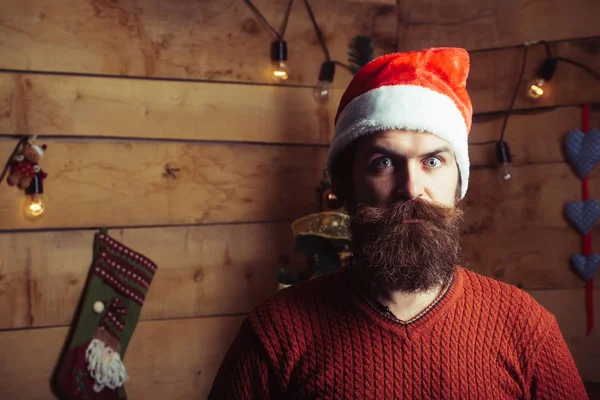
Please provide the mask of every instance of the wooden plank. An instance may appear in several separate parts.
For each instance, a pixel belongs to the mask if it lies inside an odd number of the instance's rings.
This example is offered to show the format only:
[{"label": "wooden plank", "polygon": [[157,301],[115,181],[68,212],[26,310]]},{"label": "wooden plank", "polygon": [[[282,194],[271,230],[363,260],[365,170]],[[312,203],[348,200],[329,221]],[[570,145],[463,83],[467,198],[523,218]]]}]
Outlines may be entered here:
[{"label": "wooden plank", "polygon": [[[467,87],[473,104],[474,112],[478,113],[508,109],[517,83],[521,67],[522,48],[504,49],[471,53],[471,68],[467,83]],[[599,102],[598,94],[600,90],[600,81],[595,79],[584,70],[559,61],[557,68],[544,96],[535,101],[529,99],[526,95],[526,89],[539,72],[540,68],[547,56],[544,46],[539,45],[529,48],[525,72],[514,108],[520,109],[569,104],[581,104],[587,102]],[[600,37],[556,43],[551,46],[553,55],[572,59],[597,70],[600,63]]]},{"label": "wooden plank", "polygon": [[[15,189],[0,191],[0,229],[33,229],[67,227],[80,228],[106,226],[116,227],[181,224],[291,220],[317,210],[314,191],[321,179],[327,148],[177,143],[80,141],[51,140],[42,166],[50,173],[45,185],[45,194],[48,198],[47,210],[39,220],[27,220],[22,212],[23,193]],[[502,186],[498,181],[496,168],[472,169],[469,191],[466,200],[466,233],[525,231],[568,227],[562,213],[565,202],[580,199],[580,182],[567,163],[525,165],[513,167],[514,179]],[[590,196],[600,197],[600,175],[595,169],[590,176]],[[163,177],[165,164],[180,168],[177,179]],[[14,142],[2,141],[0,145],[0,155],[9,154]]]},{"label": "wooden plank", "polygon": [[[465,233],[476,234],[487,232],[522,232],[569,227],[563,213],[565,204],[570,201],[577,201],[581,199],[581,182],[567,163],[552,163],[550,164],[536,164],[519,166],[512,169],[513,177],[510,181],[502,182],[496,168],[474,169],[471,174],[468,193],[464,200],[466,215]],[[589,176],[590,197],[598,198],[600,194],[600,173],[596,168]]]},{"label": "wooden plank", "polygon": [[186,82],[25,74],[0,73],[0,134],[39,134],[44,135],[122,137],[285,143],[328,144],[333,134],[333,121],[336,111],[334,102],[330,102],[328,107],[319,107],[313,98],[312,89],[308,88]]},{"label": "wooden plank", "polygon": [[[246,312],[264,297],[277,289],[275,279],[278,268],[304,268],[304,258],[294,253],[293,237],[288,223],[238,225],[130,229],[109,231],[112,236],[149,257],[159,265],[159,270],[153,282],[141,315],[142,320],[229,314]],[[0,329],[65,325],[71,321],[92,261],[93,231],[63,231],[59,232],[28,232],[0,234]],[[526,289],[567,289],[583,287],[583,281],[570,269],[569,258],[580,249],[580,237],[571,228],[553,230],[529,231],[505,234],[494,232],[464,236],[465,266],[477,272]],[[600,247],[600,228],[595,236],[594,248]]]},{"label": "wooden plank", "polygon": [[[176,399],[205,398],[222,359],[242,320],[238,317],[214,318],[140,322],[134,334],[124,362],[131,377],[125,388],[131,398],[163,398]],[[43,329],[6,331],[0,333],[0,387],[6,388],[9,398],[16,397],[26,400],[51,398],[48,382],[67,333],[67,328],[47,328]],[[556,316],[566,341],[574,357],[584,381],[599,382],[600,377],[596,362],[599,355],[600,330],[596,329],[587,338],[584,332],[585,328],[582,290],[562,290],[558,291],[529,291],[531,295]],[[600,309],[600,290],[596,289],[595,294],[596,307]]]},{"label": "wooden plank", "polygon": [[[132,142],[49,140],[47,153],[42,162],[42,168],[50,174],[44,184],[47,208],[42,217],[35,221],[27,220],[22,210],[25,197],[22,191],[12,188],[0,191],[0,229],[38,229],[52,227],[74,227],[127,226],[292,220],[319,209],[315,191],[321,179],[327,149],[306,147],[145,142]],[[0,141],[0,155],[5,159],[12,149],[14,141]],[[165,176],[165,165],[181,170],[175,173],[176,178]]]},{"label": "wooden plank", "polygon": [[[221,362],[241,323],[241,317],[211,318],[142,322],[137,326],[123,361],[131,380],[124,385],[129,398],[136,399],[206,399]],[[55,398],[51,392],[49,383],[67,334],[67,327],[36,330],[20,330],[0,332],[0,385],[4,399],[43,400]]]},{"label": "wooden plank", "polygon": [[[312,96],[312,89],[307,88],[189,82],[171,82],[128,79],[0,73],[0,135],[26,134],[134,138],[175,139],[311,144],[329,145],[333,134],[335,112],[343,90],[333,88],[331,101],[325,107],[318,106]],[[513,115],[509,120],[506,138],[512,142],[523,136],[526,155],[522,162],[557,160],[543,155],[555,145],[552,140],[544,140],[545,146],[533,147],[547,130],[558,133],[580,125],[577,108],[556,110],[535,115]],[[485,79],[476,76],[472,94],[476,106],[487,103],[502,108],[511,94],[505,90],[500,98]],[[470,137],[471,142],[492,140],[499,137],[502,119],[496,116],[488,120],[475,118]],[[600,112],[594,112],[593,126],[600,124]],[[475,165],[488,164],[474,157]],[[520,158],[518,149],[513,149],[516,157]],[[509,87],[496,82],[497,87]],[[583,100],[572,95],[571,100]],[[482,75],[475,69],[474,75]]]},{"label": "wooden plank", "polygon": [[594,0],[576,0],[572,1],[552,0],[541,1],[527,0],[500,2],[490,2],[471,0],[456,0],[440,2],[433,0],[399,1],[398,42],[400,50],[408,50],[434,46],[452,46],[463,47],[471,50],[498,47],[518,45],[527,41],[544,40],[550,41],[598,35],[598,30],[595,26],[595,16],[600,15],[600,4]]},{"label": "wooden plank", "polygon": [[[538,230],[532,229],[519,232],[487,232],[480,234],[467,234],[463,236],[463,245],[465,261],[465,267],[486,276],[517,286],[526,290],[553,289],[557,290],[562,289],[583,288],[585,283],[573,270],[570,263],[571,256],[581,252],[581,235],[573,229],[569,228]],[[596,228],[593,235],[593,249],[600,249],[600,229]],[[596,279],[595,286],[600,287],[600,283]]]},{"label": "wooden plank", "polygon": [[[244,313],[277,288],[276,275],[279,268],[303,268],[304,258],[294,253],[293,235],[289,223],[157,228],[109,230],[111,236],[152,259],[159,267],[142,311],[142,319],[155,319]],[[56,232],[0,233],[0,329],[65,325],[70,323],[82,293],[92,262],[93,231],[64,231]]]},{"label": "wooden plank", "polygon": [[[586,318],[584,296],[584,289],[573,289],[571,290],[548,290],[528,291],[528,293],[547,309],[555,315],[566,342],[573,356],[583,380],[590,382],[600,382],[600,370],[597,366],[597,361],[600,354],[600,330],[597,325],[589,336],[586,336]],[[600,289],[595,289],[593,293],[595,314],[600,308]]]},{"label": "wooden plank", "polygon": [[[568,131],[574,129],[581,129],[582,107],[562,107],[557,109],[543,110],[529,114],[520,114],[511,115],[508,120],[505,133],[505,139],[510,145],[513,165],[522,165],[534,163],[544,163],[567,162],[563,149],[563,140]],[[493,116],[485,118],[475,118],[469,137],[470,146],[469,151],[471,165],[476,167],[497,165],[494,144],[477,145],[477,143],[499,140],[504,117]],[[600,127],[600,112],[592,110],[590,114],[590,127]]]},{"label": "wooden plank", "polygon": [[[3,2],[0,6],[0,48],[3,56],[0,62],[0,68],[10,69],[102,74],[112,75],[162,77],[245,82],[271,82],[270,44],[273,40],[244,2],[203,2],[147,0],[134,2],[109,2],[96,0],[89,2],[70,0],[56,4],[51,0],[34,0],[27,2]],[[396,6],[387,4],[363,4],[343,0],[311,3],[333,59],[347,63],[347,51],[350,40],[358,34],[368,34],[374,38],[378,53],[387,53],[396,48]],[[324,57],[303,2],[294,3],[285,37],[288,45],[290,72],[289,84],[316,84],[319,69]],[[272,25],[278,30],[289,0],[257,0],[253,1]],[[345,86],[352,75],[341,69],[336,75],[336,84]]]}]

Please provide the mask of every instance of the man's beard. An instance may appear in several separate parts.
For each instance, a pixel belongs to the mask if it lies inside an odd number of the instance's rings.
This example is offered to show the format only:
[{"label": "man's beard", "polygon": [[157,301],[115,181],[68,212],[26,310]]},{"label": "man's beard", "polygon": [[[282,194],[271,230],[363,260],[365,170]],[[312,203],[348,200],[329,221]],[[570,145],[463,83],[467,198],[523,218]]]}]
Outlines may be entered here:
[{"label": "man's beard", "polygon": [[387,207],[375,207],[359,205],[352,216],[349,227],[352,239],[353,251],[356,263],[370,281],[373,290],[379,291],[425,292],[447,283],[451,278],[456,268],[461,262],[461,233],[463,213],[459,207],[444,207],[418,198],[413,200],[395,203]]}]

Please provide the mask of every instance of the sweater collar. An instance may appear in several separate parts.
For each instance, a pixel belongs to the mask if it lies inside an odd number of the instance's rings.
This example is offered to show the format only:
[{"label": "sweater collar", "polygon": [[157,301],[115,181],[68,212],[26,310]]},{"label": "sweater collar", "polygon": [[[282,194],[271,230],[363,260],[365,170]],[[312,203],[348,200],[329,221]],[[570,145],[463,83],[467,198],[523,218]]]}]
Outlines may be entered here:
[{"label": "sweater collar", "polygon": [[346,270],[346,278],[353,302],[367,318],[370,321],[380,326],[384,329],[392,332],[407,340],[413,340],[422,334],[427,332],[434,327],[436,322],[453,308],[463,292],[464,274],[464,269],[461,267],[457,267],[451,279],[448,283],[436,298],[416,316],[409,320],[405,321],[400,320],[393,315],[385,306],[367,295],[357,280],[355,275],[351,272],[352,267],[350,265]]}]

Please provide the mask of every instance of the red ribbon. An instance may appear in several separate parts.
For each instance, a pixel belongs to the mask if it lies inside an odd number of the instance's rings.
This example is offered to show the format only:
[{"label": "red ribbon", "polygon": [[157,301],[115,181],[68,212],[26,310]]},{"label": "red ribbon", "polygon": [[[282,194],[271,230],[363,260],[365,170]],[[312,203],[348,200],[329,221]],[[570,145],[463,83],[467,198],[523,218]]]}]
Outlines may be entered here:
[{"label": "red ribbon", "polygon": [[[594,290],[593,277],[585,283],[585,300],[587,324],[586,335],[589,336],[593,330],[594,324],[594,305],[593,298]],[[587,257],[592,254],[592,233],[591,231],[583,237],[582,248],[583,255]],[[589,121],[590,115],[589,104],[584,104],[582,115],[582,131],[586,134],[589,130]],[[587,201],[589,198],[589,194],[588,177],[586,176],[582,181],[582,197],[583,201]]]}]

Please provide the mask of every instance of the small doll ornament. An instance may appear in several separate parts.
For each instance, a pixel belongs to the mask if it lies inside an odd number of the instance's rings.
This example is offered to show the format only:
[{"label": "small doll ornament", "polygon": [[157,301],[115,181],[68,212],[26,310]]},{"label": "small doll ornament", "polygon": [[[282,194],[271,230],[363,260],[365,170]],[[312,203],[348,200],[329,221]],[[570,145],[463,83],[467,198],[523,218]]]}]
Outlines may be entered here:
[{"label": "small doll ornament", "polygon": [[16,186],[22,189],[25,189],[29,187],[33,179],[37,176],[42,179],[45,179],[47,175],[38,164],[44,155],[44,151],[47,149],[47,145],[39,145],[30,143],[26,143],[23,147],[20,152],[15,155],[11,163],[10,174],[7,179],[8,186]]}]

